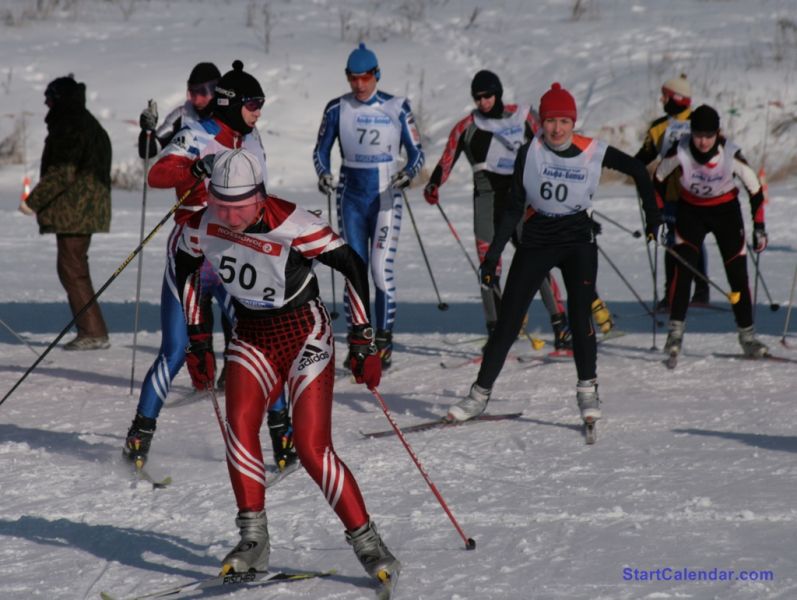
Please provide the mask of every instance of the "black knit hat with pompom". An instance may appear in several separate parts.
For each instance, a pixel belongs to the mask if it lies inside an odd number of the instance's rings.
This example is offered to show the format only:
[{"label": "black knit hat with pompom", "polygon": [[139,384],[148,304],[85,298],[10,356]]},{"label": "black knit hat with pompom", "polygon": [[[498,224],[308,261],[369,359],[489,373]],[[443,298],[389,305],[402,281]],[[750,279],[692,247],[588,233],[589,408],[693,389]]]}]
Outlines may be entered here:
[{"label": "black knit hat with pompom", "polygon": [[244,64],[239,60],[235,60],[232,65],[232,69],[222,76],[215,89],[213,114],[235,130],[243,134],[251,133],[252,128],[246,125],[241,114],[241,106],[246,100],[258,98],[263,99],[265,95],[263,89],[255,78],[243,70]]}]

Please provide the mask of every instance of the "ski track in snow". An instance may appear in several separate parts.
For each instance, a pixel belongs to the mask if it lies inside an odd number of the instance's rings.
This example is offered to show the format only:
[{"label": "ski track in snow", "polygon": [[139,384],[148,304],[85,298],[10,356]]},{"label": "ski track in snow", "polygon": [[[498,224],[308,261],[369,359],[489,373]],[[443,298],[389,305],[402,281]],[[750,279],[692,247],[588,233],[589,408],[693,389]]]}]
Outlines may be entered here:
[{"label": "ski track in snow", "polygon": [[[389,427],[373,395],[343,377],[337,382],[333,424],[336,449],[356,475],[370,511],[387,543],[404,564],[396,599],[448,600],[493,599],[613,600],[660,599],[782,600],[797,597],[794,400],[795,365],[717,358],[713,352],[739,352],[731,313],[696,309],[689,311],[683,353],[675,372],[664,368],[641,305],[604,260],[597,285],[625,336],[600,345],[598,367],[605,418],[598,424],[598,444],[585,446],[575,404],[573,361],[550,364],[508,362],[494,388],[490,412],[523,411],[521,419],[428,431],[406,437],[476,549],[469,553],[397,438],[363,439],[360,433]],[[168,475],[175,481],[162,491],[134,478],[119,451],[137,403],[138,387],[160,343],[158,312],[166,230],[145,247],[135,393],[129,394],[137,260],[130,264],[100,300],[112,332],[112,347],[104,352],[68,353],[56,347],[0,409],[0,598],[98,598],[101,590],[125,597],[216,574],[221,560],[237,539],[235,512],[218,425],[208,398],[191,393],[187,374],[179,374],[160,418],[148,469],[157,480]],[[570,87],[580,104],[579,126],[633,153],[657,107],[660,82],[687,70],[698,98],[720,106],[725,126],[757,167],[762,153],[765,102],[780,98],[787,108],[771,108],[770,126],[793,112],[794,49],[777,64],[772,59],[776,19],[792,15],[788,1],[770,0],[755,14],[742,2],[594,3],[586,19],[570,20],[570,4],[550,0],[532,12],[519,0],[483,5],[467,0],[424,4],[424,16],[411,25],[394,9],[378,20],[370,3],[350,2],[352,25],[386,37],[372,43],[381,60],[383,90],[410,95],[425,136],[428,168],[435,166],[450,128],[471,108],[468,85],[475,70],[487,67],[500,73],[508,100],[533,102],[554,79]],[[112,4],[85,1],[67,15],[2,29],[4,114],[28,110],[28,172],[36,171],[45,133],[40,96],[49,79],[72,71],[89,86],[89,107],[111,132],[115,167],[135,168],[134,121],[149,96],[161,103],[161,115],[183,99],[181,85],[195,54],[226,69],[238,56],[263,83],[267,96],[261,129],[269,156],[269,187],[308,208],[327,208],[316,190],[310,155],[323,104],[346,89],[341,67],[354,40],[340,41],[338,10],[325,0],[272,3],[277,24],[271,54],[264,55],[257,35],[243,27],[245,4],[201,2],[174,2],[139,3],[128,22]],[[441,313],[411,227],[405,223],[398,259],[399,304],[393,369],[379,387],[400,426],[439,416],[470,388],[478,366],[442,370],[438,363],[476,356],[482,344],[450,344],[484,334],[477,284],[445,224],[414,187],[409,194],[440,291],[451,310]],[[266,494],[274,569],[338,569],[330,578],[238,591],[213,597],[352,600],[374,596],[369,582],[343,537],[342,526],[308,476],[298,471]],[[70,318],[55,271],[55,242],[15,209],[24,167],[4,164],[0,169],[0,267],[6,282],[0,295],[0,317],[42,353]],[[797,254],[793,205],[797,184],[793,178],[770,185],[767,227],[771,244],[760,263],[774,301],[786,306]],[[114,190],[112,233],[94,236],[90,253],[94,287],[99,287],[138,244],[141,192]],[[606,222],[598,242],[647,302],[653,295],[644,244]],[[775,581],[623,581],[623,569],[665,569],[771,570]],[[462,157],[441,194],[447,214],[472,253],[471,179]],[[0,390],[8,391],[37,357],[3,328],[0,332]],[[631,187],[603,183],[595,207],[631,228],[640,227],[637,203]],[[760,287],[756,327],[775,354],[796,356],[779,344],[786,308],[773,313]],[[146,227],[153,227],[174,201],[170,192],[149,190]],[[770,166],[783,166],[795,155],[795,137],[786,135],[768,146]],[[528,329],[552,344],[547,315],[535,299]],[[708,239],[709,272],[722,287],[727,286],[714,240]],[[220,26],[232,32],[216,49],[206,44]],[[318,267],[322,294],[330,305],[329,272]],[[336,321],[339,363],[345,350],[343,319]],[[517,341],[513,354],[534,354],[526,340]],[[0,118],[0,142],[13,121]],[[658,329],[655,343],[662,348],[667,329]],[[749,226],[748,200],[742,192],[743,213]]]}]

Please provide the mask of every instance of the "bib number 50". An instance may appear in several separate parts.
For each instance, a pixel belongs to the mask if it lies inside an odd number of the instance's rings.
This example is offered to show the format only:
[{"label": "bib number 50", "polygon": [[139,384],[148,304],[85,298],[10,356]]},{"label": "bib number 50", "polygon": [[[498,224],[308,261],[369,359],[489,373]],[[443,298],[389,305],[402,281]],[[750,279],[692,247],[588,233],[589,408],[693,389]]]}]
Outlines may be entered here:
[{"label": "bib number 50", "polygon": [[[257,270],[250,264],[245,262],[238,266],[236,257],[223,256],[219,265],[218,273],[223,282],[229,284],[236,280],[239,287],[245,290],[250,290],[255,287],[257,276]],[[263,290],[263,299],[269,301],[273,301],[276,291],[274,288],[266,287]]]}]

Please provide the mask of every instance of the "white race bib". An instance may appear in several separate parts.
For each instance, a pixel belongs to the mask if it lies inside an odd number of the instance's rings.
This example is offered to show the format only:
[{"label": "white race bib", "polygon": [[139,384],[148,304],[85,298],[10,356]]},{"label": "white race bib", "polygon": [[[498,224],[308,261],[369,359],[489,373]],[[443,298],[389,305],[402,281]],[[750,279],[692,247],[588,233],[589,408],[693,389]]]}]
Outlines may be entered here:
[{"label": "white race bib", "polygon": [[604,155],[608,146],[605,142],[574,135],[574,142],[585,146],[582,152],[576,156],[567,158],[559,156],[544,144],[541,131],[535,137],[529,145],[523,176],[527,206],[544,215],[553,216],[563,216],[590,209],[592,205],[591,199],[598,187]]}]

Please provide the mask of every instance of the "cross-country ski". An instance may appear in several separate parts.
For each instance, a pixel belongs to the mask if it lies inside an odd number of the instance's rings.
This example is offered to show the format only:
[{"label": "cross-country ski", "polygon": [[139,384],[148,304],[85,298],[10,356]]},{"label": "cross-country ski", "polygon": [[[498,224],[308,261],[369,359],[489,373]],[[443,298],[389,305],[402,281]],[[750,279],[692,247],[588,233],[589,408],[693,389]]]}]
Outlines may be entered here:
[{"label": "cross-country ski", "polygon": [[[515,413],[503,413],[495,414],[483,413],[463,423],[459,423],[443,417],[406,426],[400,428],[403,433],[414,433],[433,429],[453,427],[478,423],[499,421],[516,419],[522,416],[521,412]],[[361,435],[366,438],[380,438],[395,435],[395,431],[392,429],[386,430],[367,432],[360,431]]]},{"label": "cross-country ski", "polygon": [[[327,577],[334,574],[335,570],[322,572],[311,571],[303,572],[266,571],[259,572],[233,573],[194,581],[138,596],[130,597],[129,600],[152,600],[164,598],[182,598],[209,591],[222,589],[231,592],[243,588],[249,588],[303,581],[320,577]],[[103,600],[121,600],[121,596],[116,596],[103,591],[100,595]]]}]

